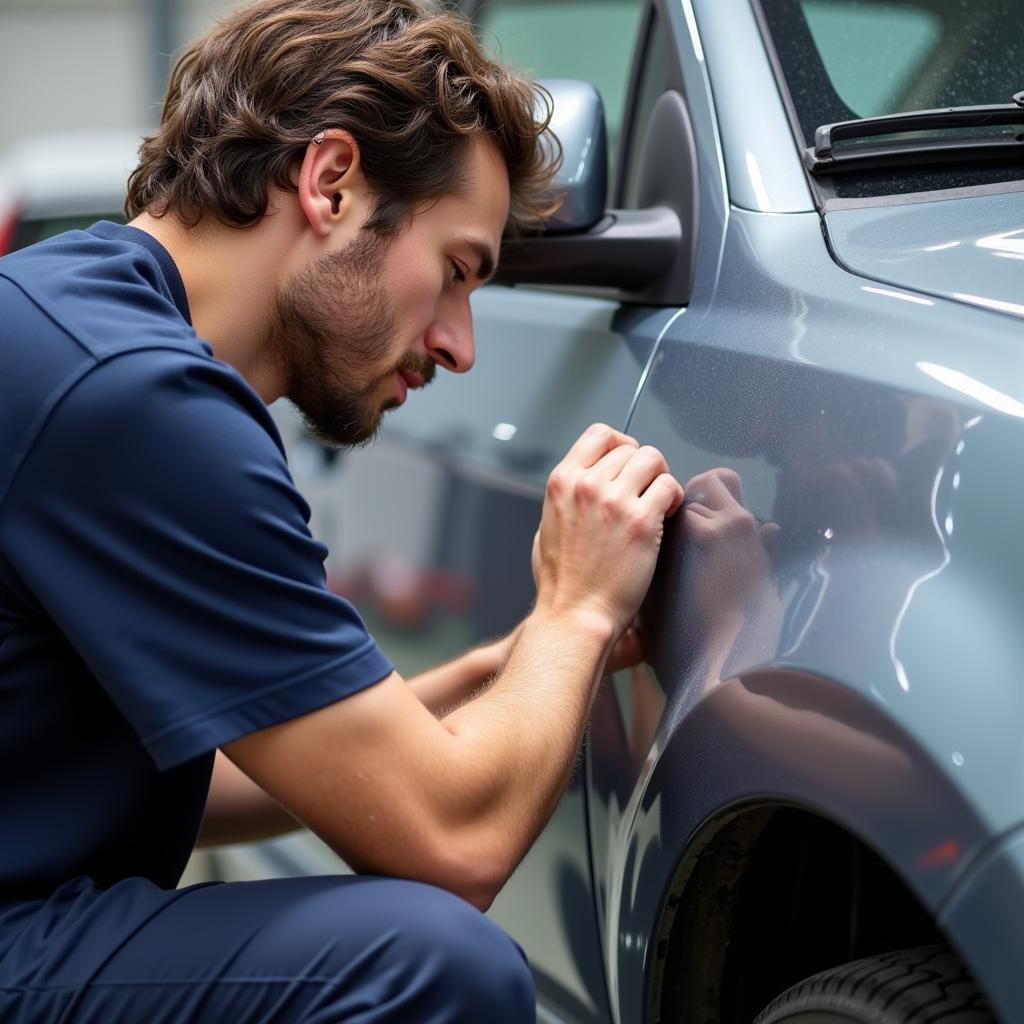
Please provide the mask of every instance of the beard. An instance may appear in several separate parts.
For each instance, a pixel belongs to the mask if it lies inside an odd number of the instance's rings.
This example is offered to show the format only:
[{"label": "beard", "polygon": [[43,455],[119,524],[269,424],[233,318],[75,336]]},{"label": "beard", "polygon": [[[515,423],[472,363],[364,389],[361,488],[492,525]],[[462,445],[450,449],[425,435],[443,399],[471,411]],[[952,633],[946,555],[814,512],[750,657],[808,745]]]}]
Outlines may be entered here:
[{"label": "beard", "polygon": [[418,375],[425,385],[433,379],[437,368],[429,356],[407,353],[384,372],[367,379],[368,368],[382,364],[392,347],[398,320],[394,303],[381,282],[388,239],[364,230],[342,250],[327,255],[292,276],[277,295],[275,322],[267,337],[268,350],[273,352],[283,372],[287,395],[303,415],[308,431],[330,445],[351,447],[371,442],[379,431],[384,411],[399,405],[396,399],[381,403],[377,396],[382,384],[402,369]]}]

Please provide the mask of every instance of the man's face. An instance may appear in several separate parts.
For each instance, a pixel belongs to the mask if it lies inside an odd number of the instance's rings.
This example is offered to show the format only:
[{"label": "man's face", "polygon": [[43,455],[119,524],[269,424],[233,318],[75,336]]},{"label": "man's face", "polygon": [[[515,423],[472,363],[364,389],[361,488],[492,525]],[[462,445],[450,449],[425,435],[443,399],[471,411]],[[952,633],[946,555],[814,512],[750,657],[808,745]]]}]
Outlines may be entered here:
[{"label": "man's face", "polygon": [[475,355],[469,295],[492,271],[509,208],[509,185],[503,160],[491,142],[477,139],[467,155],[466,184],[460,195],[448,195],[416,212],[411,225],[392,238],[382,238],[364,229],[346,245],[292,274],[277,296],[275,322],[268,339],[284,374],[288,395],[303,413],[312,432],[331,444],[352,445],[372,439],[386,410],[402,405],[409,389],[430,383],[438,365],[457,373],[471,368]]}]

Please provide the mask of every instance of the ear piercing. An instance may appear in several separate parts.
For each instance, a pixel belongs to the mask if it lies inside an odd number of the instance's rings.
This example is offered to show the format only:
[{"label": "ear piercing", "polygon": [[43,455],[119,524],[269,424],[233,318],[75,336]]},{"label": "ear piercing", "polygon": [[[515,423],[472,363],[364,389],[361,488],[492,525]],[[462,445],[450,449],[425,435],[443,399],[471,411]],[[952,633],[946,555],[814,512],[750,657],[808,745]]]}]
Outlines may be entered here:
[{"label": "ear piercing", "polygon": [[318,145],[322,144],[325,138],[325,134],[324,131],[319,131],[314,135],[312,139],[313,143]]}]

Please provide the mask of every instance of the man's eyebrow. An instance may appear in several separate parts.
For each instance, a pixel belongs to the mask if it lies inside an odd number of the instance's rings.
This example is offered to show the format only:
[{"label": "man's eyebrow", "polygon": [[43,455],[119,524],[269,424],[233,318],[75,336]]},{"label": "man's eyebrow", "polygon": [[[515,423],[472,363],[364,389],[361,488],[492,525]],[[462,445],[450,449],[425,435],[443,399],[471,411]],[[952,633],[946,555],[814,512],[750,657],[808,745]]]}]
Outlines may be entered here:
[{"label": "man's eyebrow", "polygon": [[476,275],[481,282],[485,282],[493,276],[496,268],[496,259],[491,248],[486,242],[475,238],[464,237],[459,240],[475,254],[479,261],[478,268]]}]

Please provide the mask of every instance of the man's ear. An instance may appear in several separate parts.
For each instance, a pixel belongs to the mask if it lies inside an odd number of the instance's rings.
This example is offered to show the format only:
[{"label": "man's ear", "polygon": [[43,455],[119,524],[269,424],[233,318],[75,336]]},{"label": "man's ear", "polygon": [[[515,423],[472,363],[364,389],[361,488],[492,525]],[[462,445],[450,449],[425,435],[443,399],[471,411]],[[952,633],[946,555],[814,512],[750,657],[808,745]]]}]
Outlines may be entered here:
[{"label": "man's ear", "polygon": [[307,220],[318,236],[325,237],[341,223],[351,224],[354,216],[361,225],[360,211],[365,208],[365,181],[362,175],[358,144],[350,133],[342,129],[329,129],[318,133],[308,145],[300,168],[297,182],[299,202]]}]

